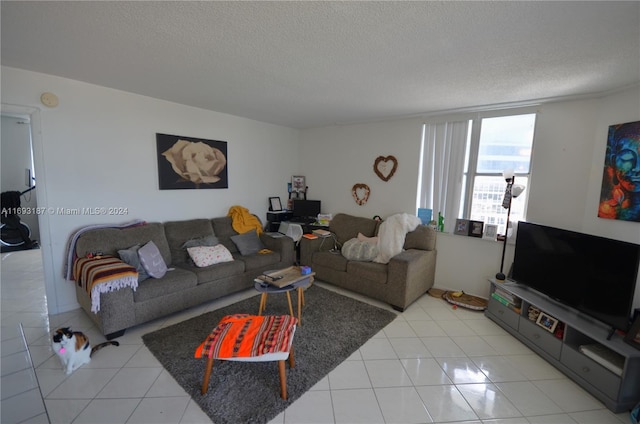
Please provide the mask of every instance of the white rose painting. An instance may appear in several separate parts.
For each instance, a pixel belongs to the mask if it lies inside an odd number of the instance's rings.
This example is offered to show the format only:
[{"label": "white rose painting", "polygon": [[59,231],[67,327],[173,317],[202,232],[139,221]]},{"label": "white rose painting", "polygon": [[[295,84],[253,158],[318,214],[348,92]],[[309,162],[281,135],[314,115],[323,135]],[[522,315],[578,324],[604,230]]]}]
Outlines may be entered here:
[{"label": "white rose painting", "polygon": [[187,137],[162,134],[157,134],[159,189],[181,189],[228,188],[227,171],[227,142],[221,141],[196,139]]}]

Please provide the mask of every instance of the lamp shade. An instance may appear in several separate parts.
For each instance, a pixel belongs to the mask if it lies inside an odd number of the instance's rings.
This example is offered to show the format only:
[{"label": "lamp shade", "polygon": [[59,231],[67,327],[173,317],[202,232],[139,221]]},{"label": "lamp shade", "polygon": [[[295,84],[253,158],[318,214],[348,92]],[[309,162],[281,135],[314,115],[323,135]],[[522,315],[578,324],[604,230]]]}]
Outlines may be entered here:
[{"label": "lamp shade", "polygon": [[515,171],[512,169],[505,169],[503,172],[503,176],[506,181],[509,182],[513,179],[515,175]]},{"label": "lamp shade", "polygon": [[523,185],[515,184],[512,187],[511,191],[512,197],[516,198],[517,197],[523,192],[525,188]]}]

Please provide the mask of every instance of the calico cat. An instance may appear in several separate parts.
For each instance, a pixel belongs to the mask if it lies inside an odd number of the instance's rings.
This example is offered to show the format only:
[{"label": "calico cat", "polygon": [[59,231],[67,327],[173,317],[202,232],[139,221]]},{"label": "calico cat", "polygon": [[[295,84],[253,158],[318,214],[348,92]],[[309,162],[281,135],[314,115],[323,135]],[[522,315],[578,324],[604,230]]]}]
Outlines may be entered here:
[{"label": "calico cat", "polygon": [[64,327],[56,330],[53,336],[52,348],[60,360],[63,368],[68,376],[79,367],[90,362],[92,354],[103,347],[110,345],[120,346],[118,341],[107,341],[91,348],[89,341],[86,335],[78,331],[74,332],[68,327]]}]

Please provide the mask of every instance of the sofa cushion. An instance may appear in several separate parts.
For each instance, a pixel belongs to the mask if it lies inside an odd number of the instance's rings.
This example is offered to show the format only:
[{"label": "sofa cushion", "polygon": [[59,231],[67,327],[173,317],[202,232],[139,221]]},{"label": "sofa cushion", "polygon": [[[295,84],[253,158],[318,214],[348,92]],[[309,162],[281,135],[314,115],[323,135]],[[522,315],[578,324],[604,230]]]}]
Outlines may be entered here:
[{"label": "sofa cushion", "polygon": [[405,238],[404,249],[435,250],[436,244],[436,238],[437,232],[432,228],[426,225],[419,225],[414,231],[407,233]]},{"label": "sofa cushion", "polygon": [[233,242],[243,256],[251,255],[257,253],[261,250],[266,248],[261,241],[256,231],[252,230],[245,233],[236,235],[230,237]]},{"label": "sofa cushion", "polygon": [[221,244],[214,246],[196,246],[187,248],[188,253],[195,265],[200,268],[220,263],[233,261],[234,260],[230,252]]},{"label": "sofa cushion", "polygon": [[245,264],[245,271],[256,270],[264,270],[268,266],[280,262],[281,256],[279,252],[273,252],[265,254],[257,254],[246,256],[239,255],[237,252],[234,256],[238,261],[243,261]]},{"label": "sofa cushion", "polygon": [[216,280],[219,280],[231,277],[236,277],[242,274],[245,270],[245,263],[240,260],[235,260],[233,261],[221,263],[199,268],[194,265],[184,264],[179,265],[179,267],[194,274],[197,280],[197,284],[201,284],[210,283],[215,284]]},{"label": "sofa cushion", "polygon": [[348,274],[357,275],[358,277],[378,283],[383,284],[387,283],[388,271],[388,266],[389,265],[371,262],[367,262],[349,261],[347,265],[347,270]]},{"label": "sofa cushion", "polygon": [[317,252],[313,254],[313,266],[318,265],[333,269],[337,271],[345,272],[347,270],[347,266],[348,260],[343,256],[339,253],[323,252]]},{"label": "sofa cushion", "polygon": [[201,245],[214,245],[219,243],[208,244],[212,241],[208,239],[215,236],[210,220],[206,219],[192,219],[190,220],[164,222],[164,229],[173,260],[172,264],[189,263],[190,259],[188,254],[186,248],[192,246],[185,246],[188,242],[195,243],[194,240],[199,240],[206,243]]},{"label": "sofa cushion", "polygon": [[361,261],[372,261],[378,254],[377,245],[373,243],[359,240],[356,238],[346,241],[341,250],[342,255],[348,260]]},{"label": "sofa cushion", "polygon": [[230,238],[238,234],[232,227],[232,219],[229,217],[221,217],[219,218],[213,218],[211,221],[212,226],[216,236],[219,240],[231,253],[235,253],[239,251],[236,246]]},{"label": "sofa cushion", "polygon": [[174,293],[179,292],[197,285],[197,278],[195,274],[179,268],[176,268],[167,272],[163,278],[159,279],[148,279],[140,283],[133,294],[135,302],[142,302]]},{"label": "sofa cushion", "polygon": [[118,254],[121,260],[126,263],[136,268],[138,275],[138,282],[144,281],[150,277],[140,262],[138,251],[142,247],[138,244],[127,249],[118,250]]},{"label": "sofa cushion", "polygon": [[349,240],[357,237],[358,233],[360,233],[367,237],[372,237],[376,235],[378,230],[379,222],[369,218],[357,217],[346,214],[337,214],[330,222],[330,231],[334,233],[338,242],[342,245]]},{"label": "sofa cushion", "polygon": [[100,228],[83,233],[78,239],[76,245],[76,253],[78,257],[84,257],[87,253],[100,251],[106,255],[118,256],[118,250],[126,249],[139,243],[143,244],[151,240],[156,244],[166,264],[171,264],[172,258],[170,249],[165,234],[163,223],[147,223],[143,225],[121,229],[115,228]]},{"label": "sofa cushion", "polygon": [[190,247],[211,246],[215,246],[219,244],[218,238],[212,235],[211,236],[207,236],[189,240],[185,242],[182,246],[183,249],[186,249]]}]

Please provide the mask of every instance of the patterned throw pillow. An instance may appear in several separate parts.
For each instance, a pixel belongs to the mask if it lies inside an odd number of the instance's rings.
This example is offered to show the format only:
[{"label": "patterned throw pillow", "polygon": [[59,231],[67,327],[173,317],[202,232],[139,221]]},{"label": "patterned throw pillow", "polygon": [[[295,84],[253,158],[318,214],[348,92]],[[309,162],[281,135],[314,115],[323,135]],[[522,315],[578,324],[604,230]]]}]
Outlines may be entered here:
[{"label": "patterned throw pillow", "polygon": [[366,241],[361,241],[356,238],[352,238],[344,243],[341,252],[346,259],[356,261],[364,261],[371,262],[378,254],[378,249],[376,244]]},{"label": "patterned throw pillow", "polygon": [[161,278],[167,273],[167,266],[158,248],[153,241],[150,241],[138,250],[138,255],[141,263],[148,275],[154,278]]},{"label": "patterned throw pillow", "polygon": [[234,260],[229,250],[223,244],[219,244],[215,246],[200,246],[187,248],[189,255],[197,267],[204,267],[219,263],[229,262]]}]

